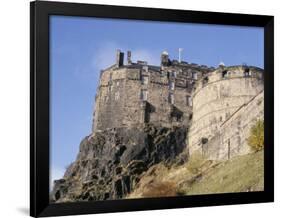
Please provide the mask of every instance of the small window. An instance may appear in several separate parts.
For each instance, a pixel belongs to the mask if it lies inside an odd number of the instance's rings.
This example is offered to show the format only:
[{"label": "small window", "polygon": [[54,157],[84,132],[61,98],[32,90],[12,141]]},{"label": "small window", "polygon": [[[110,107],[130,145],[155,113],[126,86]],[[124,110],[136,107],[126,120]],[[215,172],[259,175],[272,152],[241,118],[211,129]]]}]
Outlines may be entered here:
[{"label": "small window", "polygon": [[203,137],[202,139],[201,137],[201,144],[203,144],[203,145],[207,143],[208,143],[208,138]]},{"label": "small window", "polygon": [[226,70],[222,72],[222,78],[226,78],[227,76],[227,71]]},{"label": "small window", "polygon": [[142,101],[147,101],[148,97],[148,91],[146,90],[141,90],[141,94],[140,97]]},{"label": "small window", "polygon": [[197,72],[192,72],[192,78],[195,80],[197,80],[198,76],[197,78]]},{"label": "small window", "polygon": [[119,92],[116,92],[115,95],[115,100],[119,100],[120,95]]},{"label": "small window", "polygon": [[173,70],[170,74],[172,78],[176,78],[176,72],[174,71]]},{"label": "small window", "polygon": [[148,76],[142,76],[142,84],[147,85],[148,83]]},{"label": "small window", "polygon": [[187,96],[186,99],[186,105],[190,107],[192,106],[192,100],[191,96]]},{"label": "small window", "polygon": [[208,76],[207,78],[206,76],[203,80],[203,85],[207,84],[209,80]]},{"label": "small window", "polygon": [[168,100],[169,103],[174,104],[174,94],[173,93],[169,93]]},{"label": "small window", "polygon": [[251,76],[251,73],[249,68],[246,68],[244,72],[244,76],[247,77]]},{"label": "small window", "polygon": [[175,82],[174,81],[170,81],[169,84],[169,88],[170,90],[174,90],[175,88]]}]

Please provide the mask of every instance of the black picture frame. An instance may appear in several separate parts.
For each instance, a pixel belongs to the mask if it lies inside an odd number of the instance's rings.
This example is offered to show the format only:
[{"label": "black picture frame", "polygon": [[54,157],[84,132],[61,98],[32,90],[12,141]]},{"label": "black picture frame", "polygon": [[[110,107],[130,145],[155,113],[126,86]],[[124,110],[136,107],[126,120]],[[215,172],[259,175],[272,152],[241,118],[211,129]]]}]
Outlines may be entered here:
[{"label": "black picture frame", "polygon": [[[128,211],[133,211],[178,208],[191,207],[223,205],[268,202],[274,202],[274,105],[274,16],[269,16],[238,14],[165,9],[158,9],[135,7],[112,6],[88,4],[36,1],[30,3],[30,106],[30,215],[35,217],[98,213]],[[265,142],[264,159],[264,191],[256,192],[234,193],[188,196],[157,198],[100,201],[94,202],[62,203],[49,204],[49,159],[50,155],[49,148],[50,144],[49,131],[50,94],[49,61],[49,15],[77,16],[142,20],[179,22],[249,26],[264,27],[264,79],[265,101]]]}]

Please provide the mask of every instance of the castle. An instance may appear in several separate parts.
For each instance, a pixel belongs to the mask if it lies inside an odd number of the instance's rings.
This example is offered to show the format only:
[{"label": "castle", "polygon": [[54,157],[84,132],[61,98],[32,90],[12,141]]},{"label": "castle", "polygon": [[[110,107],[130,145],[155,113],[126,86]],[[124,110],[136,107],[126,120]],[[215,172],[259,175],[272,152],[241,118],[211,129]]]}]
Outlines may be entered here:
[{"label": "castle", "polygon": [[51,201],[57,202],[86,201],[122,199],[136,189],[144,173],[159,163],[181,165],[187,162],[194,152],[200,152],[204,158],[214,160],[230,159],[235,156],[249,153],[249,147],[247,143],[251,128],[258,119],[263,119],[264,114],[263,69],[244,65],[227,67],[222,64],[217,68],[174,60],[170,60],[167,52],[161,53],[161,66],[150,65],[144,61],[131,62],[131,52],[127,52],[127,63],[124,65],[124,53],[118,50],[116,54],[116,63],[106,69],[101,71],[98,89],[95,99],[95,107],[92,133],[81,141],[77,158],[67,169],[62,179],[56,181],[51,195]]},{"label": "castle", "polygon": [[127,54],[127,63],[124,65],[124,53],[117,49],[116,56],[116,63],[101,71],[99,84],[95,100],[95,105],[93,125],[93,133],[112,128],[140,126],[149,123],[164,126],[185,126],[188,130],[187,145],[190,153],[200,149],[203,154],[211,159],[223,159],[248,152],[249,148],[245,144],[251,126],[255,120],[263,118],[263,70],[257,67],[243,65],[226,67],[221,63],[218,68],[175,60],[170,60],[166,50],[161,55],[161,66],[150,65],[145,61],[132,62],[130,50]]}]

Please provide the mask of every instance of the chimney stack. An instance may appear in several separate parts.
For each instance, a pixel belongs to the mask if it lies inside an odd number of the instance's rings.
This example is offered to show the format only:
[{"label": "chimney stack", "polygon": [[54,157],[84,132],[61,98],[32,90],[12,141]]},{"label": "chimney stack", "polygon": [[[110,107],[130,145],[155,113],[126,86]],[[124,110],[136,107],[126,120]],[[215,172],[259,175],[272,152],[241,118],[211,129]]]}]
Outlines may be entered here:
[{"label": "chimney stack", "polygon": [[122,50],[118,49],[116,53],[116,63],[117,67],[123,66],[124,62],[124,53],[120,51]]}]

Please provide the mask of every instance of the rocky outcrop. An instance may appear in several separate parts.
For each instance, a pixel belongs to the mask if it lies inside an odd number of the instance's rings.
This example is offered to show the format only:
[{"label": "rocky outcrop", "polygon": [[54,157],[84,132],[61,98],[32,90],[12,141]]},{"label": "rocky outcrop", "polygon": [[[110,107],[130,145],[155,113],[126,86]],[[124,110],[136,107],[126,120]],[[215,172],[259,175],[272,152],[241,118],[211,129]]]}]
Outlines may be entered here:
[{"label": "rocky outcrop", "polygon": [[188,154],[186,150],[186,127],[164,127],[148,124],[144,126],[125,128],[118,128],[108,129],[101,132],[96,132],[92,135],[88,136],[81,141],[79,153],[75,162],[68,167],[63,178],[54,182],[54,187],[51,194],[51,201],[56,202],[102,200],[123,198],[132,191],[145,171],[153,165],[163,161],[166,165],[173,164],[182,164],[187,160]]}]

